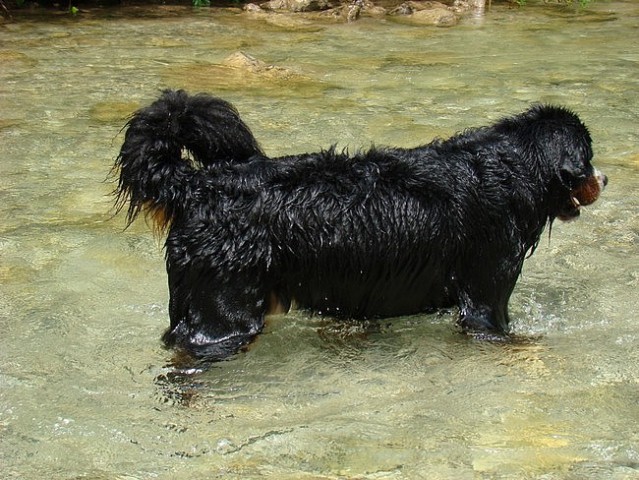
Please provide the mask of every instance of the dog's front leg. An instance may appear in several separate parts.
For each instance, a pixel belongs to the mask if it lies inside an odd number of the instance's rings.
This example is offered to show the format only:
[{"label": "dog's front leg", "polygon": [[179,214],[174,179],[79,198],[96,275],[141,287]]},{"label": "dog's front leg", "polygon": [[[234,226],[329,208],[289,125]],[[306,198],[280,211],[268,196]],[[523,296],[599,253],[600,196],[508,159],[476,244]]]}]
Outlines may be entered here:
[{"label": "dog's front leg", "polygon": [[501,336],[507,334],[510,321],[508,311],[508,301],[514,286],[514,285],[500,288],[496,287],[491,292],[478,292],[470,289],[466,290],[462,290],[459,294],[459,305],[460,313],[458,324],[465,333],[473,334],[480,333],[494,334]]},{"label": "dog's front leg", "polygon": [[169,277],[170,303],[169,307],[170,327],[162,337],[167,345],[184,349],[198,358],[214,361],[222,360],[236,353],[244,346],[251,342],[263,329],[266,306],[265,294],[250,286],[255,284],[255,278],[249,283],[241,279],[217,278],[209,269],[205,272],[188,267],[176,268],[169,265],[168,271]]}]

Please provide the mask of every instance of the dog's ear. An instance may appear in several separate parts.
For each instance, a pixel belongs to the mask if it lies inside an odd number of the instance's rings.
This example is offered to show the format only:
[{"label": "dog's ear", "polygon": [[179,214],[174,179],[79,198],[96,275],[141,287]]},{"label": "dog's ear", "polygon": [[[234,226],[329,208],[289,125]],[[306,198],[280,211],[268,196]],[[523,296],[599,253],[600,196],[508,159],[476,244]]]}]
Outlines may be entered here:
[{"label": "dog's ear", "polygon": [[[537,136],[542,144],[548,158],[554,165],[555,170],[562,184],[569,188],[573,188],[577,185],[582,183],[585,179],[593,174],[593,168],[590,162],[592,158],[591,141],[587,129],[575,118],[569,117],[563,119],[545,122],[538,124]],[[562,109],[561,113],[568,115]]]},{"label": "dog's ear", "polygon": [[562,184],[568,188],[572,188],[582,182],[594,172],[590,161],[592,157],[591,139],[587,127],[582,123],[577,115],[566,108],[547,105],[536,105],[520,117],[520,125],[524,126],[523,138],[527,141],[533,143],[536,151],[540,151],[547,160]]},{"label": "dog's ear", "polygon": [[566,185],[571,187],[580,183],[592,173],[592,167],[589,163],[584,161],[579,155],[575,155],[566,151],[559,167],[559,174],[563,183]]},{"label": "dog's ear", "polygon": [[587,178],[593,174],[594,169],[590,161],[592,155],[589,145],[585,144],[582,148],[575,144],[574,139],[563,145],[559,153],[560,157],[560,161],[558,167],[558,172],[563,184],[571,188],[582,183]]}]

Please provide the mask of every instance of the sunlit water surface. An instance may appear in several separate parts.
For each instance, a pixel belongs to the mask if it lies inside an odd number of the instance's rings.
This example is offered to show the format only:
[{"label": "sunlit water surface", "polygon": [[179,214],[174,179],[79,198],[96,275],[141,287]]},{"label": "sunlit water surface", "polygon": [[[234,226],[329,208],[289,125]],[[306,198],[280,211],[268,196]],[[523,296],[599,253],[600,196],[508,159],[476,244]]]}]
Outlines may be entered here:
[{"label": "sunlit water surface", "polygon": [[[241,478],[316,479],[460,479],[483,478],[568,479],[639,478],[638,192],[639,166],[639,6],[636,2],[598,1],[584,11],[532,4],[521,10],[498,4],[483,18],[468,18],[452,29],[420,27],[386,19],[365,19],[349,24],[248,15],[235,10],[165,8],[87,11],[74,18],[25,16],[0,26],[0,478],[176,479]],[[524,340],[506,345],[470,340],[454,331],[454,311],[398,319],[370,325],[341,324],[298,313],[273,318],[251,350],[203,372],[179,372],[171,367],[172,355],[158,340],[168,321],[166,280],[161,247],[142,220],[124,232],[123,218],[112,216],[108,171],[121,143],[124,118],[167,86],[214,92],[234,102],[270,155],[315,150],[335,142],[350,149],[378,144],[412,146],[517,112],[537,101],[565,104],[579,113],[592,132],[597,164],[611,179],[604,196],[573,224],[556,223],[527,264],[510,304],[515,330]],[[243,73],[221,66],[224,59],[238,50],[290,71]]]}]

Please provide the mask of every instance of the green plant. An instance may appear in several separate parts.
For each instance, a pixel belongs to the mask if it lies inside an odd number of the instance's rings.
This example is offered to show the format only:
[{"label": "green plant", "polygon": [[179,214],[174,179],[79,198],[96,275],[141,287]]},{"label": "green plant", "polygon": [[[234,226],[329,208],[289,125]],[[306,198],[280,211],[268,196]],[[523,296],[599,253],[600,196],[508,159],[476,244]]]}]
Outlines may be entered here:
[{"label": "green plant", "polygon": [[198,7],[210,6],[210,0],[192,0],[193,2],[193,6]]}]

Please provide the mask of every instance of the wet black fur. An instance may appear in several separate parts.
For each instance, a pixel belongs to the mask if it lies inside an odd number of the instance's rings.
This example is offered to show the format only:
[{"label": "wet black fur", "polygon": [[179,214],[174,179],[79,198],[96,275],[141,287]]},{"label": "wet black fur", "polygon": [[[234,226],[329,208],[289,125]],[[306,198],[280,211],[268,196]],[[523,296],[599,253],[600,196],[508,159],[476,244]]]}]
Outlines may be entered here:
[{"label": "wet black fur", "polygon": [[466,331],[502,334],[508,331],[508,302],[527,255],[534,251],[544,227],[558,216],[574,214],[569,192],[593,173],[591,139],[586,128],[574,113],[560,107],[538,106],[484,128],[470,129],[447,140],[440,140],[415,148],[375,148],[353,155],[331,150],[271,159],[264,154],[234,108],[222,100],[205,95],[188,96],[184,91],[166,91],[157,102],[137,112],[130,121],[116,167],[120,175],[117,193],[120,208],[128,202],[129,222],[143,209],[167,229],[166,258],[170,291],[170,327],[164,335],[165,342],[213,359],[225,358],[250,341],[263,327],[265,313],[277,302],[287,307],[293,299],[298,306],[335,317],[368,318],[397,316],[453,306],[459,307],[459,325]]}]

